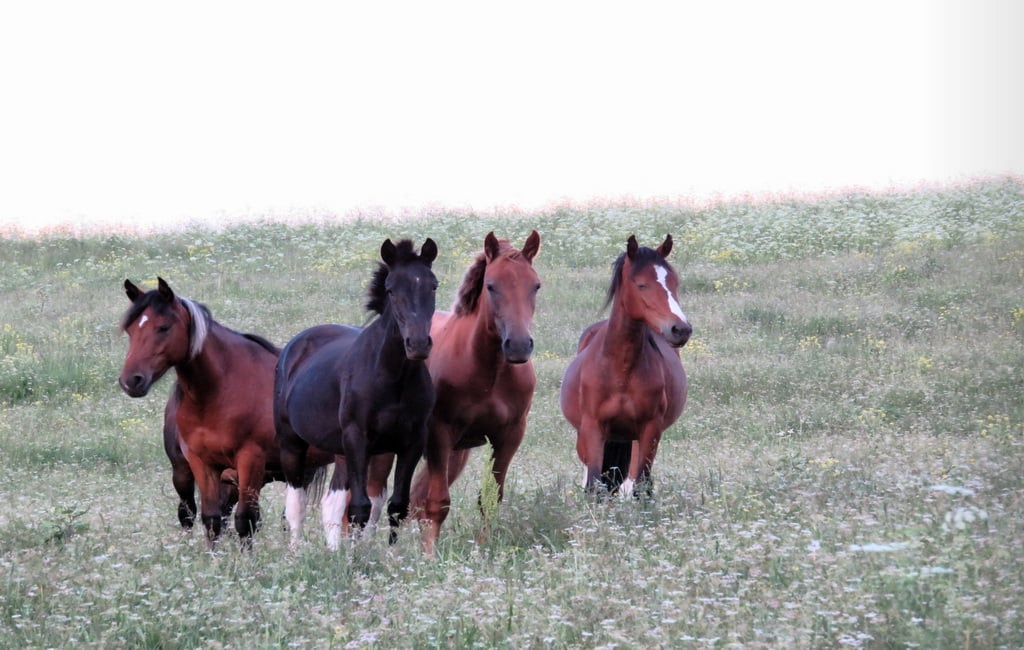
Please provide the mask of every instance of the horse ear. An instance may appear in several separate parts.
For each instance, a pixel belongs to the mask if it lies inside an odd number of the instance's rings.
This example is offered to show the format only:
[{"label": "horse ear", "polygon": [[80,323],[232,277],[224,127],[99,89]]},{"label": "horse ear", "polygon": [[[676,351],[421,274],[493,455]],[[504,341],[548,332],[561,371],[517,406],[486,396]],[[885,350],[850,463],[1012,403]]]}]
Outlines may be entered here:
[{"label": "horse ear", "polygon": [[128,279],[126,279],[124,283],[125,292],[127,296],[131,302],[135,302],[143,293],[137,286]]},{"label": "horse ear", "polygon": [[437,245],[429,236],[425,241],[421,248],[420,255],[420,260],[429,265],[436,259],[438,252]]},{"label": "horse ear", "polygon": [[396,259],[397,249],[390,239],[386,239],[382,244],[380,252],[381,258],[387,266],[392,267]]},{"label": "horse ear", "polygon": [[158,290],[161,296],[168,302],[174,301],[175,296],[173,291],[163,278],[158,277]]},{"label": "horse ear", "polygon": [[500,245],[492,230],[485,236],[484,245],[485,256],[488,262],[492,261],[500,255]]},{"label": "horse ear", "polygon": [[657,253],[666,259],[672,249],[673,242],[671,234],[667,234],[666,238],[662,244],[657,248]]},{"label": "horse ear", "polygon": [[526,242],[521,250],[521,254],[531,263],[533,259],[539,251],[541,240],[539,235],[536,230],[533,230],[526,240]]},{"label": "horse ear", "polygon": [[626,252],[627,256],[631,261],[636,259],[639,248],[635,235],[631,235],[627,241],[627,247]]}]

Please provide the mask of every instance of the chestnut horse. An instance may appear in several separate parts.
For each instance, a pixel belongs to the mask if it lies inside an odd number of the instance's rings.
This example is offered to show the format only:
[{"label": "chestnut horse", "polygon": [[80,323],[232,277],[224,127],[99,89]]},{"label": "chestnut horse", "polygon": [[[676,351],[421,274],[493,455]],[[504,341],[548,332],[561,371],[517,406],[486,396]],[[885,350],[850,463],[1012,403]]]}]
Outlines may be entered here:
[{"label": "chestnut horse", "polygon": [[635,235],[628,238],[626,251],[616,259],[605,306],[611,305],[610,318],[587,327],[579,340],[577,355],[565,370],[560,396],[563,414],[577,432],[577,454],[585,466],[584,488],[591,493],[600,481],[609,491],[630,495],[636,486],[652,494],[651,471],[662,433],[677,420],[686,405],[687,381],[677,348],[685,346],[693,331],[677,300],[678,276],[666,259],[673,245],[670,234],[656,250],[638,246]]},{"label": "chestnut horse", "polygon": [[369,286],[367,308],[378,316],[364,328],[329,325],[316,326],[299,334],[284,347],[276,368],[273,410],[283,469],[287,483],[285,515],[290,527],[292,547],[300,542],[307,498],[305,465],[307,448],[312,445],[345,457],[336,464],[329,492],[324,498],[322,515],[329,548],[339,547],[343,515],[348,506],[348,522],[362,528],[370,519],[371,505],[366,486],[371,455],[395,453],[398,460],[392,495],[388,507],[392,544],[397,536],[397,527],[408,514],[410,482],[427,437],[426,421],[434,402],[434,391],[424,362],[431,350],[430,323],[434,312],[437,281],[430,267],[438,254],[436,244],[428,238],[417,255],[411,241],[403,240],[396,245],[387,239],[380,248],[381,260]]},{"label": "chestnut horse", "polygon": [[510,462],[523,440],[536,381],[530,358],[535,345],[530,333],[540,281],[531,263],[540,249],[540,236],[533,230],[520,251],[489,233],[484,240],[484,249],[466,272],[453,312],[437,312],[430,331],[436,343],[427,365],[438,397],[429,421],[425,471],[418,473],[411,495],[415,511],[421,508],[424,519],[423,542],[425,551],[431,555],[442,524],[447,516],[451,502],[449,488],[465,467],[470,449],[489,441],[493,450],[491,465],[501,499]]},{"label": "chestnut horse", "polygon": [[[120,325],[129,337],[129,347],[118,383],[130,397],[143,397],[168,370],[174,367],[177,381],[165,409],[164,446],[172,465],[172,479],[180,497],[179,520],[186,528],[190,525],[188,510],[195,511],[193,484],[198,484],[201,500],[201,517],[206,531],[207,549],[212,549],[221,532],[222,518],[236,498],[235,527],[244,545],[248,545],[260,519],[259,494],[264,483],[280,475],[272,418],[273,371],[279,350],[260,336],[239,333],[216,322],[205,306],[177,295],[161,277],[157,289],[145,292],[126,279],[124,286],[131,304]],[[318,451],[315,466],[322,467],[334,459]]]}]

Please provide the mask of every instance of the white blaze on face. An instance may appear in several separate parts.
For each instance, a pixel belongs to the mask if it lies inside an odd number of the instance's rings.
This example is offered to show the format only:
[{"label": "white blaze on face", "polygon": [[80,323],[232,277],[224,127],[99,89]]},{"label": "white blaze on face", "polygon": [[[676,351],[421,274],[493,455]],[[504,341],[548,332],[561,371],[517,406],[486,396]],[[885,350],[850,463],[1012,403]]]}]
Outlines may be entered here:
[{"label": "white blaze on face", "polygon": [[679,304],[668,287],[667,282],[668,271],[664,266],[656,265],[655,268],[658,282],[665,290],[669,307],[673,314],[679,318],[685,323],[688,323],[688,319],[682,310]]},{"label": "white blaze on face", "polygon": [[148,315],[143,314],[139,321],[138,328],[141,329],[149,319]]}]

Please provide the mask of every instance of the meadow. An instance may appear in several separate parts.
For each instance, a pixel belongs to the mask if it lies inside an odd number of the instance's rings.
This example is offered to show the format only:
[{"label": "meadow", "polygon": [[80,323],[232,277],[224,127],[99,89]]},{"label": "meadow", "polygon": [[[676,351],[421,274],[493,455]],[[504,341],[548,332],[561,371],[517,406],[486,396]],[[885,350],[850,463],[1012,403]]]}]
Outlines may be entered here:
[{"label": "meadow", "polygon": [[[1024,648],[1024,182],[1004,178],[953,188],[685,207],[658,204],[568,207],[537,214],[476,215],[435,212],[408,219],[200,227],[150,234],[4,236],[0,248],[0,648],[210,648]],[[144,399],[130,399],[116,385],[127,343],[117,324],[128,304],[121,285],[126,277],[149,289],[160,275],[180,294],[205,303],[219,322],[284,343],[301,329],[320,322],[364,323],[363,294],[384,237],[438,241],[439,308],[453,299],[462,275],[490,229],[520,245],[533,227],[544,239],[535,264],[543,280],[534,327],[538,383],[526,439],[512,466],[506,499],[486,528],[477,505],[485,456],[479,449],[453,491],[453,506],[434,559],[424,559],[414,524],[389,548],[384,531],[328,552],[315,507],[307,516],[307,541],[293,553],[281,524],[284,486],[272,483],[263,493],[264,522],[251,552],[241,553],[230,535],[210,554],[200,534],[181,532],[160,432],[167,377]],[[560,381],[582,328],[600,317],[611,266],[631,233],[653,247],[670,232],[676,240],[671,258],[682,280],[680,300],[696,331],[681,355],[690,377],[688,410],[666,434],[654,467],[654,500],[586,497],[572,431],[557,407]]]}]

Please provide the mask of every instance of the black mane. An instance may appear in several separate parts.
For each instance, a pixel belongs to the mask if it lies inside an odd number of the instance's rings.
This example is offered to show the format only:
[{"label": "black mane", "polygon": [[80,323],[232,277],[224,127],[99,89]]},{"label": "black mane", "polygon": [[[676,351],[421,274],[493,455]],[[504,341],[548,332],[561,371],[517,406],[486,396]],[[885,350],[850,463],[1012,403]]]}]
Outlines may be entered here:
[{"label": "black mane", "polygon": [[[379,315],[383,313],[388,301],[386,285],[386,280],[390,271],[388,265],[382,262],[378,262],[378,266],[373,275],[367,291],[367,301],[365,305],[366,310]],[[420,260],[412,240],[404,239],[396,243],[395,265],[399,265]]]}]

